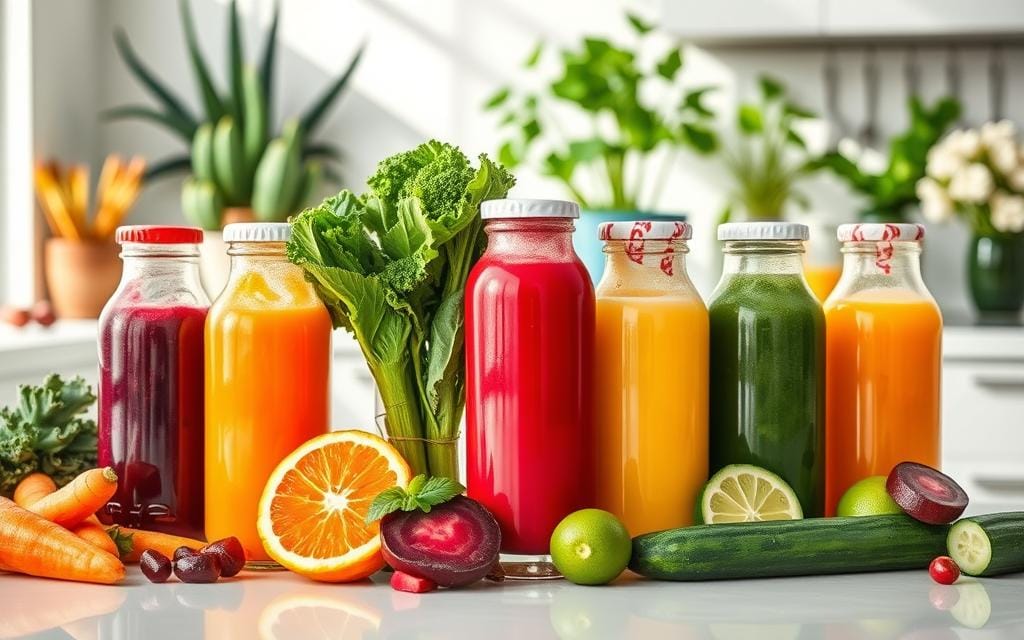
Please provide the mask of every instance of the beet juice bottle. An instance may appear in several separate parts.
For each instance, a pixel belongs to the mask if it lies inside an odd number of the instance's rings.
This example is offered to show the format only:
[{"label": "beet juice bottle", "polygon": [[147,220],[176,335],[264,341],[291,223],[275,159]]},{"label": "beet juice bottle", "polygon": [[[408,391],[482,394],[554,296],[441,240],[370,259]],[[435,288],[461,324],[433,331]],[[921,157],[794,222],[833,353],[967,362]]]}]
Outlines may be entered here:
[{"label": "beet juice bottle", "polygon": [[504,568],[508,577],[537,578],[557,576],[548,558],[550,535],[563,516],[590,505],[591,400],[595,317],[595,301],[592,283],[572,244],[573,220],[579,216],[578,205],[566,201],[510,200],[484,201],[481,210],[488,239],[487,250],[469,275],[466,296],[467,410],[467,457],[468,495],[491,510],[501,527]]},{"label": "beet juice bottle", "polygon": [[114,467],[119,477],[118,491],[100,515],[102,521],[197,538],[203,537],[204,419],[204,326],[209,300],[200,283],[198,262],[202,231],[194,228],[151,226],[127,226],[116,231],[124,266],[121,284],[103,309],[99,322],[100,389],[99,394],[99,465]]}]

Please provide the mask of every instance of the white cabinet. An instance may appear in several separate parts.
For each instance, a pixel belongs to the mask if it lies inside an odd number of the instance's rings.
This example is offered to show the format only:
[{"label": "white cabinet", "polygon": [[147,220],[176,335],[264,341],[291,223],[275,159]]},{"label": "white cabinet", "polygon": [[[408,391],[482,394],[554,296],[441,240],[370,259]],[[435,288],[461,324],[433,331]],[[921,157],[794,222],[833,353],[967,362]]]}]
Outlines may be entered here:
[{"label": "white cabinet", "polygon": [[962,483],[974,502],[1024,506],[1024,328],[970,327],[947,327],[944,333],[942,420],[943,438],[943,469]]}]

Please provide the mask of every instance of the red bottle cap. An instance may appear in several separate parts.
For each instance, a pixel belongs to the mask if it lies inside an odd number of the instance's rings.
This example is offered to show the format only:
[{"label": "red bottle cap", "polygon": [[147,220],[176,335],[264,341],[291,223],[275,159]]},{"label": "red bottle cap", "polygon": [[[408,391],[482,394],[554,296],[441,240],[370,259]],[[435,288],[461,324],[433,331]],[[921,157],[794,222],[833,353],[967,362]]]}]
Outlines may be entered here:
[{"label": "red bottle cap", "polygon": [[116,240],[118,244],[133,243],[162,244],[200,244],[203,239],[203,232],[200,228],[173,226],[147,225],[132,225],[118,227],[116,234]]}]

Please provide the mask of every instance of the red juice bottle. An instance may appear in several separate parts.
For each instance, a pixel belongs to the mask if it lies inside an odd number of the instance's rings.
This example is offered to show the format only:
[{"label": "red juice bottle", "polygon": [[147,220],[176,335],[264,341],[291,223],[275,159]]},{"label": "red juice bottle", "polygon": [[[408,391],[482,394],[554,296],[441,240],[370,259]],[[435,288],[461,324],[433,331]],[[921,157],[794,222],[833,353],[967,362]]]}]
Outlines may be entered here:
[{"label": "red juice bottle", "polygon": [[[467,285],[466,320],[467,388],[467,494],[492,511],[501,528],[503,553],[519,556],[547,556],[552,531],[567,514],[590,505],[590,458],[591,400],[596,301],[591,280],[572,246],[573,221],[579,215],[576,203],[544,200],[497,200],[484,202],[481,210],[488,239],[487,249],[470,274]],[[506,556],[508,577],[549,577],[553,569],[544,559],[519,562]]]},{"label": "red juice bottle", "polygon": [[193,228],[132,226],[118,228],[117,239],[122,246],[123,274],[119,287],[105,307],[99,319],[100,384],[99,389],[99,465],[114,467],[119,477],[117,493],[100,513],[101,521],[197,538],[203,538],[204,492],[204,326],[209,300],[199,281],[198,260],[202,231]]}]

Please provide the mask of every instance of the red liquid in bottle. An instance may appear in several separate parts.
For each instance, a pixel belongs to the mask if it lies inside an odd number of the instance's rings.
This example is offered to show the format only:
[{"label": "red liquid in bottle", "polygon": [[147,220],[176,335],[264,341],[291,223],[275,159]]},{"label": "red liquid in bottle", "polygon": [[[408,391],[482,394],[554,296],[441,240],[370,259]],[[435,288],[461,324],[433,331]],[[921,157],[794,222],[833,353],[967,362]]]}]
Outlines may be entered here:
[{"label": "red liquid in bottle", "polygon": [[[595,312],[594,293],[590,278],[571,248],[571,221],[532,220],[528,221],[498,221],[503,227],[488,225],[489,249],[471,272],[467,285],[466,334],[467,372],[467,494],[493,512],[502,530],[502,551],[510,554],[547,555],[551,533],[560,520],[573,511],[590,506],[591,493],[589,443]],[[523,226],[541,228],[525,233],[517,229]],[[565,229],[552,231],[552,226],[565,225]],[[506,241],[495,237],[500,234],[508,234]]]},{"label": "red liquid in bottle", "polygon": [[104,522],[203,539],[204,453],[204,326],[207,309],[190,307],[146,307],[116,306],[106,311],[100,322],[99,465],[113,467],[119,476],[118,491],[100,515]]}]

